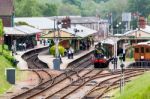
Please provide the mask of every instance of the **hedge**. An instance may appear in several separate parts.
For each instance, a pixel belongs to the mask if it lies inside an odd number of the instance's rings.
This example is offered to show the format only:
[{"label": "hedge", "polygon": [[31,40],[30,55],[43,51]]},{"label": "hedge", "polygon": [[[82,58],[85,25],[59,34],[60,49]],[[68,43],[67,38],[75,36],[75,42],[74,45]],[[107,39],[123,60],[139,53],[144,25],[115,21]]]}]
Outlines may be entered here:
[{"label": "hedge", "polygon": [[[59,53],[62,55],[60,56],[64,56],[65,48],[64,47],[59,45],[58,47],[59,51]],[[50,48],[50,54],[54,56],[56,56],[55,53],[55,45],[51,47]]]}]

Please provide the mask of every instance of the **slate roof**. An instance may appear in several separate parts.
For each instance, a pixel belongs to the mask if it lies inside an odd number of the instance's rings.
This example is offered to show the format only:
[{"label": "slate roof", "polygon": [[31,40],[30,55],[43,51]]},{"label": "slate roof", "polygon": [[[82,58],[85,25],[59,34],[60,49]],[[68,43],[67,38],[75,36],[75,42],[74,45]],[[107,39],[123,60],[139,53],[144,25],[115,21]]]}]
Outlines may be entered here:
[{"label": "slate roof", "polygon": [[12,14],[14,11],[13,0],[0,0],[0,16],[8,16],[12,15]]},{"label": "slate roof", "polygon": [[[102,22],[106,23],[109,21],[102,19],[100,19],[96,17],[87,17],[73,16],[69,16],[70,20],[71,18],[71,23],[75,24],[80,23],[84,24],[85,22],[85,24],[88,23],[95,23]],[[60,16],[54,17],[56,16],[52,17],[47,17],[50,19],[55,20],[53,19],[58,19],[59,21],[63,19],[64,18],[66,17],[64,16]]]},{"label": "slate roof", "polygon": [[7,35],[21,35],[19,36],[26,35],[32,35],[37,33],[41,33],[42,31],[35,28],[33,28],[29,26],[17,26],[13,27],[4,27],[4,33]]},{"label": "slate roof", "polygon": [[15,23],[20,22],[25,22],[32,26],[33,26],[38,29],[44,29],[42,30],[47,29],[53,29],[54,27],[54,21],[44,17],[21,17],[23,18],[19,17],[21,18],[15,18],[14,22],[15,20]]}]

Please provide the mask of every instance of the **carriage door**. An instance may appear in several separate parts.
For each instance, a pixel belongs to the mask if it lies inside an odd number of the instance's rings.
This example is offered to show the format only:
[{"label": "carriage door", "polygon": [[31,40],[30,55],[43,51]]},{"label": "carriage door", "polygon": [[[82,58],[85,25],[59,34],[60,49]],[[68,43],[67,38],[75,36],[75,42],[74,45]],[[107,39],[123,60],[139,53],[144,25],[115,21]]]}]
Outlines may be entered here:
[{"label": "carriage door", "polygon": [[140,52],[141,51],[140,55],[140,59],[143,60],[145,59],[145,48],[143,47],[141,47],[141,48]]}]

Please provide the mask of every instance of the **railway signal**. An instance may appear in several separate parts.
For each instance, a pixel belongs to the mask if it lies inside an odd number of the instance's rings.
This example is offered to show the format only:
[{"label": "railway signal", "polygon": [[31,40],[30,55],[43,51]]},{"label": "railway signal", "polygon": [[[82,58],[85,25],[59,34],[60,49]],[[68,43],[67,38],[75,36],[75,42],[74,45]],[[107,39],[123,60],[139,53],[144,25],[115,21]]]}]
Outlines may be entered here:
[{"label": "railway signal", "polygon": [[124,90],[124,69],[125,65],[123,63],[123,56],[122,54],[119,58],[121,62],[120,68],[121,66],[121,73],[120,86],[120,92],[121,94]]}]

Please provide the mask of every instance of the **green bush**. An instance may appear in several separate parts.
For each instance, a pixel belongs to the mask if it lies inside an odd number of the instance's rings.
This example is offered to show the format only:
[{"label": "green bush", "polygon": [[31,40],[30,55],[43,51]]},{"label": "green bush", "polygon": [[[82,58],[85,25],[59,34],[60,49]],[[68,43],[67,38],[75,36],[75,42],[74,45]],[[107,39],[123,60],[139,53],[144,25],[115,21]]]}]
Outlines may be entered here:
[{"label": "green bush", "polygon": [[[62,55],[60,56],[64,56],[65,47],[64,49],[64,47],[59,45],[58,47],[59,51],[59,53]],[[56,56],[55,53],[55,45],[51,47],[50,48],[50,54]]]},{"label": "green bush", "polygon": [[15,66],[13,63],[15,59],[12,55],[11,57],[11,51],[8,50],[8,47],[9,46],[5,45],[4,44],[3,53],[2,52],[2,45],[0,45],[0,50],[2,54],[8,61],[10,61],[12,64],[13,65]]}]

